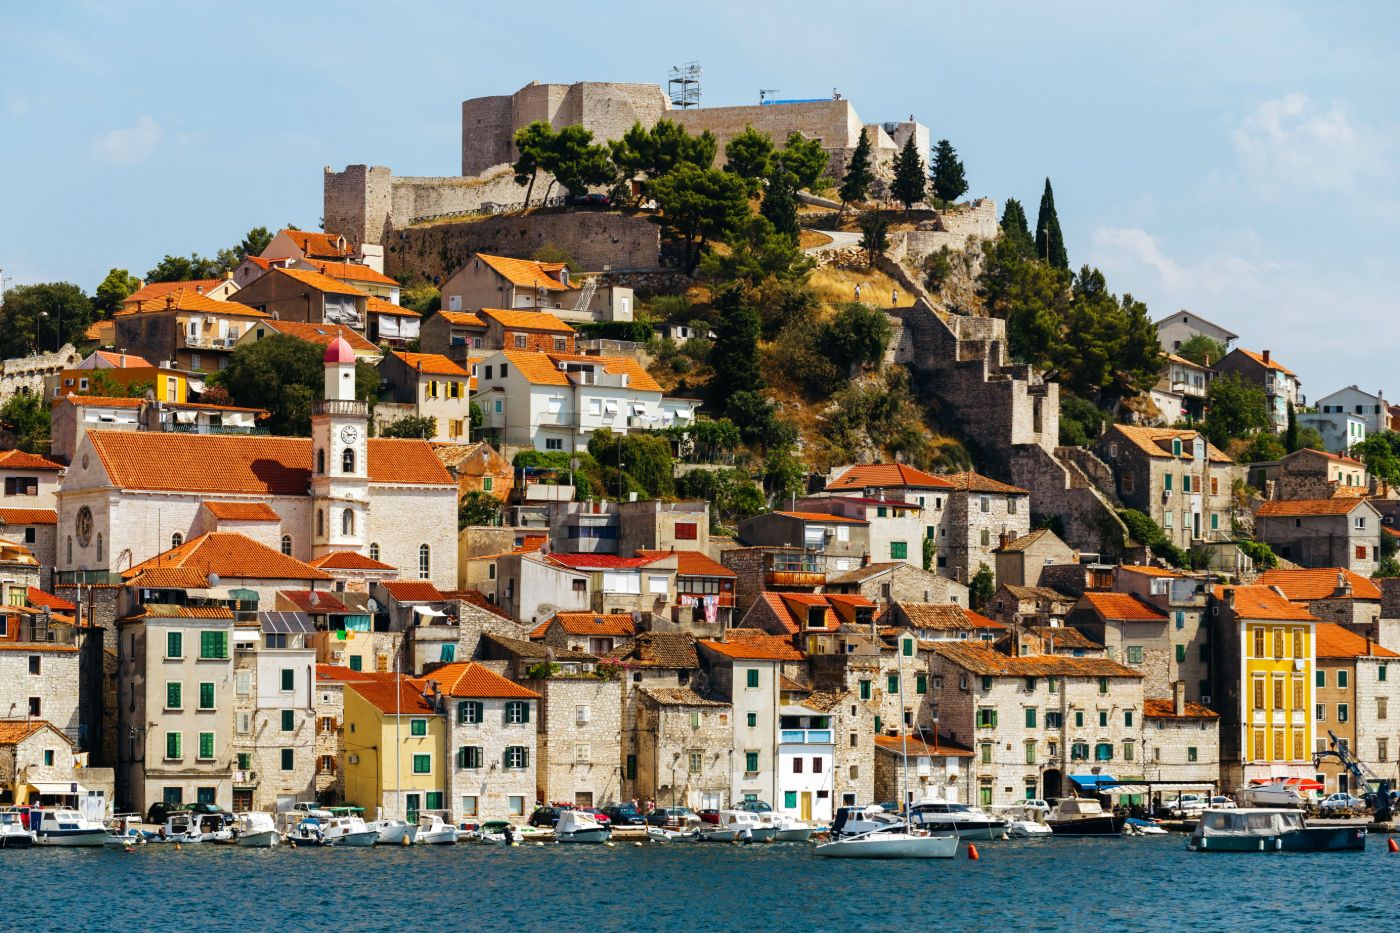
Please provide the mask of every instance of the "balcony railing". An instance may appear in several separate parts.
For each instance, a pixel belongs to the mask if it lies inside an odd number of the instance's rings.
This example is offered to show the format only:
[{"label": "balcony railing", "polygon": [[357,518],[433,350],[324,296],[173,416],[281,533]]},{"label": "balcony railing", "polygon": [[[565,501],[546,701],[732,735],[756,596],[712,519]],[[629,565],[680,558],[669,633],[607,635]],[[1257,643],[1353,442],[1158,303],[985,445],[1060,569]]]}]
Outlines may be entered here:
[{"label": "balcony railing", "polygon": [[313,415],[332,415],[354,417],[367,417],[368,412],[367,403],[357,400],[318,400],[313,403]]},{"label": "balcony railing", "polygon": [[182,346],[187,349],[206,350],[232,350],[237,342],[237,337],[217,337],[201,335],[192,335],[184,334],[182,341]]},{"label": "balcony railing", "polygon": [[787,744],[831,744],[833,740],[833,732],[829,729],[804,729],[788,730],[781,730],[781,742]]}]

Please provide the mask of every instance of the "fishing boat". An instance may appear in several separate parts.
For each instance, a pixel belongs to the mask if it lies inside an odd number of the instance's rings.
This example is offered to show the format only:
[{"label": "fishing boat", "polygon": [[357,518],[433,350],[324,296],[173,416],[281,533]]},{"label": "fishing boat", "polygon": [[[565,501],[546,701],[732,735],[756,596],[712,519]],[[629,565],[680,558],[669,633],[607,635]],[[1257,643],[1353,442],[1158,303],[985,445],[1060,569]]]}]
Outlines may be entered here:
[{"label": "fishing boat", "polygon": [[763,820],[760,814],[742,810],[720,810],[718,816],[719,822],[715,824],[706,824],[700,828],[697,838],[701,841],[722,842],[766,842],[773,841],[777,834],[777,826]]},{"label": "fishing boat", "polygon": [[334,816],[321,827],[327,845],[349,847],[364,847],[373,846],[378,838],[378,833],[368,828],[362,817],[351,814]]},{"label": "fishing boat", "polygon": [[157,832],[144,834],[148,842],[194,844],[233,841],[233,831],[225,826],[222,816],[215,814],[204,814],[187,811],[177,811],[169,814],[165,822]]},{"label": "fishing boat", "polygon": [[277,846],[281,840],[281,835],[277,830],[272,816],[264,812],[254,811],[236,814],[234,834],[236,845],[240,847],[261,848],[269,848]]},{"label": "fishing boat", "polygon": [[693,830],[679,830],[649,825],[646,829],[646,838],[650,841],[664,844],[679,841],[691,841],[697,839],[697,832]]},{"label": "fishing boat", "polygon": [[773,842],[807,842],[814,831],[815,827],[795,817],[783,815],[771,815],[763,821],[772,825],[775,831]]},{"label": "fishing boat", "polygon": [[288,844],[295,848],[320,847],[330,845],[324,835],[321,819],[316,817],[306,817],[298,822],[296,826],[287,833],[285,838]]},{"label": "fishing boat", "polygon": [[963,839],[988,840],[1006,838],[1008,825],[1006,820],[990,816],[979,808],[938,798],[927,798],[911,805],[910,820],[913,825],[940,834],[951,833]]},{"label": "fishing boat", "polygon": [[1123,818],[1104,812],[1098,800],[1085,798],[1060,798],[1047,816],[1046,822],[1056,836],[1117,836],[1122,834],[1124,822]]},{"label": "fishing boat", "polygon": [[522,841],[519,829],[509,822],[504,820],[495,820],[484,823],[469,835],[471,840],[479,844],[501,846],[519,845]]},{"label": "fishing boat", "polygon": [[1051,828],[1044,822],[1043,811],[1038,808],[1021,805],[1014,805],[1000,808],[994,811],[1007,821],[1007,837],[1012,838],[1028,838],[1047,837],[1053,835]]},{"label": "fishing boat", "polygon": [[404,845],[406,839],[409,844],[415,842],[418,832],[418,826],[403,820],[386,818],[381,808],[378,818],[366,824],[369,828],[379,833],[377,845]]},{"label": "fishing boat", "polygon": [[28,810],[28,826],[35,836],[35,841],[40,845],[91,847],[101,847],[115,841],[103,823],[97,820],[88,819],[75,810],[65,808],[55,809],[44,809],[34,808]]},{"label": "fishing boat", "polygon": [[1308,826],[1301,811],[1288,808],[1241,808],[1204,811],[1188,841],[1188,848],[1200,852],[1281,852],[1361,851],[1365,849],[1365,825]]},{"label": "fishing boat", "polygon": [[559,820],[554,829],[554,838],[561,843],[605,843],[611,839],[611,829],[601,824],[588,812],[577,810],[565,810],[560,813]]},{"label": "fishing boat", "polygon": [[449,845],[454,844],[458,841],[459,831],[455,826],[444,821],[441,815],[436,813],[420,815],[415,842],[420,844],[433,845]]},{"label": "fishing boat", "polygon": [[0,849],[9,849],[30,848],[35,842],[35,834],[24,825],[21,814],[17,812],[0,812]]},{"label": "fishing boat", "polygon": [[107,845],[114,848],[123,848],[129,846],[144,844],[147,842],[145,833],[139,829],[140,817],[136,814],[124,814],[115,816],[106,820],[104,824],[107,828],[112,839]]},{"label": "fishing boat", "polygon": [[1129,835],[1166,835],[1168,831],[1155,821],[1133,817],[1124,819],[1124,832]]}]

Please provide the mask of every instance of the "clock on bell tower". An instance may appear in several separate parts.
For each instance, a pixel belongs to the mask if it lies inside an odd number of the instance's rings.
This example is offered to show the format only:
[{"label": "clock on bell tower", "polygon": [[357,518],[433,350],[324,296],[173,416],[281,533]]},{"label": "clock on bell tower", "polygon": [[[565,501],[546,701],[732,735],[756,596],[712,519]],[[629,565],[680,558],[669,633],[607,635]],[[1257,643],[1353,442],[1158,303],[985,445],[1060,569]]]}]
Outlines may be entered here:
[{"label": "clock on bell tower", "polygon": [[355,354],[344,338],[338,338],[327,349],[324,357],[325,373],[325,398],[312,407],[312,471],[311,488],[313,500],[310,535],[312,558],[334,551],[352,551],[364,553],[368,529],[367,405],[355,398]]}]

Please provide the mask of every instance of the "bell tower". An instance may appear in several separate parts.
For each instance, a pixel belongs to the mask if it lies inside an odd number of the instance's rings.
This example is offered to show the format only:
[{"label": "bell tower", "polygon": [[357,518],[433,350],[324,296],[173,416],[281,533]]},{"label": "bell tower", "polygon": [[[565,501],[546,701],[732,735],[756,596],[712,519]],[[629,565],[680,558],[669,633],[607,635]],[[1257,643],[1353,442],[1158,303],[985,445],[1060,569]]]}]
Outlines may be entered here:
[{"label": "bell tower", "polygon": [[312,492],[311,539],[313,558],[336,550],[364,553],[368,531],[367,404],[355,398],[356,355],[344,338],[338,337],[328,347],[324,355],[325,383],[324,399],[314,404],[312,418]]}]

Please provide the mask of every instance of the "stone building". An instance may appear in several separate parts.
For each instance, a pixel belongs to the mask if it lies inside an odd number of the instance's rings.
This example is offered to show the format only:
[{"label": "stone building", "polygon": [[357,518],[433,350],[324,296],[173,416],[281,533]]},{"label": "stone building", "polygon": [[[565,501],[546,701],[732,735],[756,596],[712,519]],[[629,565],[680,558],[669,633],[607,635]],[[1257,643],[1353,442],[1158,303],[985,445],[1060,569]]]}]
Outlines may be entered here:
[{"label": "stone building", "polygon": [[876,763],[874,753],[876,735],[874,711],[869,705],[859,702],[855,694],[845,691],[816,690],[809,693],[802,702],[802,706],[826,715],[834,736],[833,796],[835,806],[853,806],[865,802],[885,801],[889,798],[876,796]]},{"label": "stone building", "polygon": [[479,441],[470,443],[433,444],[433,451],[458,483],[459,496],[463,497],[472,492],[487,493],[503,503],[509,499],[514,485],[514,471],[510,463],[488,444]]},{"label": "stone building", "polygon": [[1266,542],[1280,557],[1307,568],[1343,568],[1368,577],[1374,573],[1380,559],[1381,514],[1368,500],[1361,498],[1266,500],[1255,512],[1255,534],[1257,539]]},{"label": "stone building", "polygon": [[953,640],[993,641],[1005,634],[1005,627],[993,620],[956,604],[946,603],[927,603],[899,601],[894,603],[879,617],[879,622],[888,635],[890,629],[907,628],[922,642]]},{"label": "stone building", "polygon": [[[1206,614],[1210,576],[1181,574],[1162,568],[1143,565],[1121,565],[1115,570],[1113,588],[1115,592],[1131,594],[1164,613],[1170,621],[1165,636],[1170,645],[1168,682],[1184,682],[1188,700],[1204,703],[1203,697],[1210,696],[1212,645],[1211,625]],[[1156,693],[1156,687],[1150,684],[1145,689],[1158,696],[1168,693]]]},{"label": "stone building", "polygon": [[1382,593],[1377,582],[1349,570],[1334,568],[1312,569],[1276,569],[1265,571],[1255,580],[1258,584],[1277,588],[1288,600],[1306,606],[1309,612],[1321,620],[1336,623],[1358,635],[1380,640],[1380,620],[1383,616]]},{"label": "stone building", "polygon": [[931,676],[938,700],[940,729],[955,743],[973,747],[968,801],[984,806],[1010,804],[1026,798],[1048,799],[1067,795],[1072,773],[1091,766],[1137,770],[1141,767],[1139,751],[1143,698],[1141,673],[1107,659],[1057,656],[1011,657],[986,646],[969,643],[936,643],[933,648]]},{"label": "stone building", "polygon": [[317,664],[315,671],[316,679],[314,705],[316,721],[314,751],[315,760],[314,777],[315,800],[327,803],[337,803],[344,799],[343,765],[346,751],[342,725],[344,721],[344,684],[340,676],[351,673],[347,667]]},{"label": "stone building", "polygon": [[[448,726],[441,697],[425,697],[422,686],[396,672],[352,672],[344,675],[345,743],[344,785],[346,798],[370,814],[416,823],[424,810],[449,818],[454,814],[446,795],[452,771],[447,742]],[[501,763],[506,770],[529,768],[530,748],[523,744],[513,747],[524,752],[523,760],[515,750]]]},{"label": "stone building", "polygon": [[873,801],[903,801],[908,804],[931,798],[955,802],[974,802],[963,799],[977,783],[971,780],[973,751],[931,735],[927,738],[917,735],[879,735],[874,737],[874,764]]},{"label": "stone building", "polygon": [[968,606],[968,589],[966,585],[902,561],[866,564],[858,569],[832,575],[827,578],[824,592],[831,594],[859,595],[873,602],[883,610],[898,602],[942,603]]},{"label": "stone building", "polygon": [[112,815],[115,792],[113,769],[89,767],[89,754],[77,751],[69,738],[45,720],[9,719],[0,721],[0,805],[25,804],[52,807],[63,806],[80,807],[87,813],[94,797],[98,802],[95,816],[104,817]]},{"label": "stone building", "polygon": [[78,364],[83,358],[71,344],[67,344],[52,353],[40,353],[4,360],[0,365],[0,404],[17,394],[43,395],[46,380]]},{"label": "stone building", "polygon": [[824,586],[829,573],[835,574],[848,572],[850,567],[835,571],[835,559],[799,546],[759,545],[725,549],[720,556],[721,564],[735,573],[735,615],[741,617],[765,591],[813,593]]},{"label": "stone building", "polygon": [[152,364],[190,372],[217,372],[226,366],[239,339],[256,324],[270,317],[266,311],[238,301],[215,299],[192,288],[180,288],[153,299],[133,301],[114,315],[115,334],[114,343],[127,354],[149,360]]},{"label": "stone building", "polygon": [[1215,365],[1220,376],[1237,374],[1243,379],[1260,387],[1264,392],[1271,423],[1274,430],[1280,433],[1286,430],[1288,421],[1288,409],[1300,406],[1300,380],[1297,375],[1273,358],[1270,349],[1258,352],[1236,347]]},{"label": "stone building", "polygon": [[996,564],[995,550],[1001,545],[1003,534],[1018,538],[1030,532],[1031,512],[1028,490],[969,472],[948,475],[955,488],[949,497],[943,523],[939,527],[936,568],[942,573],[962,583],[969,583],[983,565],[994,571]]},{"label": "stone building", "polygon": [[986,608],[986,614],[1004,625],[1052,625],[1063,621],[1074,605],[1074,598],[1050,586],[1024,586],[1002,583],[990,599]]},{"label": "stone building", "polygon": [[[10,601],[0,615],[0,719],[45,720],[76,744],[83,738],[80,700],[81,654],[78,636],[73,627],[54,624],[50,613]],[[5,596],[12,600],[26,599],[26,585],[7,584]]]},{"label": "stone building", "polygon": [[[699,667],[695,636],[687,632],[651,631],[638,634],[634,639],[616,647],[601,663],[617,669],[621,686],[621,731],[623,771],[622,800],[645,795],[638,783],[641,735],[638,721],[642,689],[654,689],[665,691],[675,688],[690,688],[697,675]],[[725,787],[729,784],[726,770]]]},{"label": "stone building", "polygon": [[566,803],[583,807],[602,806],[620,801],[623,779],[621,689],[618,679],[557,674],[546,678],[526,681],[541,696],[537,775],[539,799],[545,802]]},{"label": "stone building", "polygon": [[[1140,774],[1149,781],[1197,782],[1200,789],[1227,790],[1219,786],[1220,772],[1219,715],[1205,706],[1185,700],[1185,684],[1179,681],[1173,687],[1172,697],[1144,697],[1143,725],[1141,739],[1143,763]],[[1171,790],[1172,796],[1189,788],[1178,785]]]},{"label": "stone building", "polygon": [[631,639],[638,633],[630,613],[599,614],[584,612],[558,612],[537,627],[533,637],[552,647],[563,647],[599,656],[610,654],[614,648]]},{"label": "stone building", "polygon": [[821,553],[829,567],[839,573],[859,567],[870,554],[869,522],[864,519],[826,512],[793,510],[768,512],[745,519],[738,525],[739,539],[747,546],[792,547]]},{"label": "stone building", "polygon": [[651,686],[635,690],[635,750],[629,762],[627,778],[632,797],[640,801],[654,801],[657,806],[686,806],[696,810],[723,808],[731,804],[732,705],[702,696],[689,687]]},{"label": "stone building", "polygon": [[315,798],[317,770],[318,719],[316,711],[315,650],[309,639],[314,630],[305,614],[284,612],[263,612],[249,622],[236,622],[233,633],[233,704],[234,726],[231,747],[234,764],[232,792],[234,811],[282,812],[298,801]]},{"label": "stone building", "polygon": [[[547,309],[560,318],[578,323],[594,321],[633,320],[633,289],[619,286],[598,286],[596,279],[571,281],[569,266],[562,262],[544,262],[478,253],[442,283],[442,308],[450,313],[479,311],[483,309]],[[430,330],[424,326],[425,351],[440,353],[444,331],[440,323]],[[502,346],[488,343],[488,348]]]},{"label": "stone building", "polygon": [[1066,618],[1066,624],[1106,649],[1107,657],[1143,674],[1143,689],[1147,695],[1159,696],[1169,691],[1169,685],[1175,681],[1175,651],[1171,638],[1171,621],[1165,612],[1132,593],[1086,592]]},{"label": "stone building", "polygon": [[1340,496],[1365,496],[1369,490],[1369,477],[1364,463],[1351,457],[1305,448],[1287,455],[1277,462],[1277,468],[1257,478],[1255,468],[1251,466],[1251,484],[1263,490],[1271,478],[1274,483],[1273,494],[1264,498],[1289,499],[1328,499]]},{"label": "stone building", "polygon": [[1016,537],[1005,535],[994,552],[997,584],[1030,587],[1039,586],[1044,568],[1048,566],[1078,563],[1078,552],[1066,544],[1049,528],[1041,528]]},{"label": "stone building", "polygon": [[[1395,783],[1400,774],[1396,762],[1400,730],[1390,712],[1400,704],[1400,655],[1361,635],[1333,623],[1321,622],[1316,626],[1316,685],[1313,716],[1316,731],[1314,751],[1325,751],[1332,747],[1332,736],[1345,745],[1379,777]],[[1370,788],[1359,786],[1335,758],[1325,758],[1317,766],[1318,777],[1325,785],[1325,792],[1366,793]]]}]

